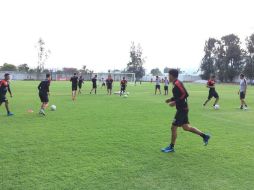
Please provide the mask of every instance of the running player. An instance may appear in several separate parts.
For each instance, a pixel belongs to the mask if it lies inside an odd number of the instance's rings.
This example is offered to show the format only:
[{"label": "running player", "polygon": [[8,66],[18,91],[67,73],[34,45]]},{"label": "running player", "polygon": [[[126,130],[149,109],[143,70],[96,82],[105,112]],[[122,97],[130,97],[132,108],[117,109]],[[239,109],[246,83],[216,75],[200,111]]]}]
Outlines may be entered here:
[{"label": "running player", "polygon": [[174,152],[174,147],[176,143],[177,135],[177,129],[178,127],[182,127],[185,131],[188,131],[196,134],[202,137],[205,145],[207,145],[210,138],[210,136],[202,132],[198,129],[193,127],[189,124],[188,115],[188,106],[187,101],[188,93],[181,82],[178,79],[178,70],[172,68],[169,72],[169,79],[173,84],[173,90],[172,88],[173,97],[169,99],[166,100],[166,103],[170,105],[169,106],[173,107],[175,106],[177,111],[175,115],[174,121],[173,121],[171,129],[171,142],[169,146],[165,148],[164,147],[161,151],[166,153],[173,152]]},{"label": "running player", "polygon": [[92,88],[90,92],[90,95],[94,89],[95,93],[96,95],[97,87],[97,75],[95,75],[92,79]]},{"label": "running player", "polygon": [[78,94],[82,94],[81,93],[82,84],[84,84],[84,79],[81,74],[78,79],[78,87],[79,89]]},{"label": "running player", "polygon": [[7,98],[6,97],[7,90],[9,92],[10,96],[11,97],[12,97],[12,93],[10,88],[10,84],[9,79],[10,81],[10,75],[9,73],[5,73],[4,78],[3,80],[0,80],[0,107],[4,101],[5,105],[5,107],[7,112],[7,116],[10,116],[15,115],[10,111],[9,107],[9,103]]},{"label": "running player", "polygon": [[210,80],[208,80],[207,84],[207,88],[209,88],[209,94],[207,99],[203,105],[203,106],[207,106],[206,105],[211,99],[213,97],[216,99],[213,105],[213,107],[217,104],[219,100],[219,96],[215,89],[215,77],[213,74],[210,78]]},{"label": "running player", "polygon": [[50,93],[49,94],[50,78],[50,74],[46,74],[46,79],[40,82],[39,87],[38,85],[39,95],[40,99],[42,104],[41,103],[41,107],[39,113],[40,114],[41,114],[45,116],[45,110],[48,106],[49,99],[48,97]]},{"label": "running player", "polygon": [[157,93],[157,91],[158,89],[161,95],[160,84],[160,80],[158,76],[156,76],[155,84],[156,82],[155,89],[155,96]]},{"label": "running player", "polygon": [[76,95],[78,82],[79,79],[78,78],[77,73],[73,73],[75,74],[70,78],[70,80],[72,83],[72,100],[74,101],[76,99]]},{"label": "running player", "polygon": [[113,80],[111,76],[112,75],[108,75],[108,78],[106,80],[107,90],[107,94],[110,95],[112,94],[112,88]]},{"label": "running player", "polygon": [[240,99],[241,103],[240,109],[247,109],[247,105],[245,101],[245,99],[247,88],[247,82],[245,78],[244,74],[240,74],[240,88],[238,92],[238,95],[240,95]]},{"label": "running player", "polygon": [[127,85],[127,79],[126,81],[124,76],[122,81],[121,79],[120,86],[121,84],[120,95],[120,96],[125,93],[125,92]]},{"label": "running player", "polygon": [[164,95],[168,95],[168,91],[169,81],[167,78],[168,77],[165,77],[164,82]]},{"label": "running player", "polygon": [[101,80],[102,83],[101,88],[106,86],[105,83],[105,81],[103,77]]}]

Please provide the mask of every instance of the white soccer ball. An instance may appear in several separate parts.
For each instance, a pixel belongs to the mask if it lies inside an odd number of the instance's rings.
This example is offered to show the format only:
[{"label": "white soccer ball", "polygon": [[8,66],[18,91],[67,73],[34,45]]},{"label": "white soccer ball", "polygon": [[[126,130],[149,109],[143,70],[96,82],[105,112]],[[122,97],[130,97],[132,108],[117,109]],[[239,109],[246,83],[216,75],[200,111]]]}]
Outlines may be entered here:
[{"label": "white soccer ball", "polygon": [[217,103],[214,107],[214,109],[218,110],[220,107]]},{"label": "white soccer ball", "polygon": [[51,111],[56,111],[56,106],[55,105],[51,105],[50,109],[51,107]]}]

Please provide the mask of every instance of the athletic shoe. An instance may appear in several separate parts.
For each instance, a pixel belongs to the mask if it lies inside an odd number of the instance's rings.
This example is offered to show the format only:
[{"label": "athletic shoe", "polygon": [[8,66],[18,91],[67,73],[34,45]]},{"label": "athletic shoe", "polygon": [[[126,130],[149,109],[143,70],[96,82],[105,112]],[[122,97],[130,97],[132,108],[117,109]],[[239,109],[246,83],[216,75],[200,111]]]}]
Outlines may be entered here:
[{"label": "athletic shoe", "polygon": [[6,115],[8,116],[12,116],[15,115],[11,112],[10,112]]},{"label": "athletic shoe", "polygon": [[210,138],[210,135],[206,135],[203,139],[204,144],[205,146],[208,145],[208,142]]},{"label": "athletic shoe", "polygon": [[39,114],[41,114],[45,116],[46,115],[43,109],[42,108],[39,112]]},{"label": "athletic shoe", "polygon": [[172,152],[175,152],[173,147],[169,146],[160,150],[163,152],[166,153]]}]

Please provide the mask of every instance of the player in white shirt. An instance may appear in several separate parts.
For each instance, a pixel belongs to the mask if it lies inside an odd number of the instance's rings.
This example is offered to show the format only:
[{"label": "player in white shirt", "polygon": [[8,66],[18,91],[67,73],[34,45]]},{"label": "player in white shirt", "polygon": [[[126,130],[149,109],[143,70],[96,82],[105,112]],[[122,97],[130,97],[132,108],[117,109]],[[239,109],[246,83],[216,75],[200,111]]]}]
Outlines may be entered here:
[{"label": "player in white shirt", "polygon": [[157,91],[158,89],[161,95],[160,85],[160,81],[161,82],[158,76],[156,76],[155,84],[156,82],[155,89],[155,96],[157,93]]},{"label": "player in white shirt", "polygon": [[239,96],[240,94],[240,98],[241,104],[240,109],[247,109],[247,105],[245,101],[245,99],[247,88],[247,82],[245,78],[244,74],[240,74],[240,88],[238,92]]},{"label": "player in white shirt", "polygon": [[169,81],[167,78],[168,77],[165,77],[164,82],[164,95],[168,95],[168,91]]}]

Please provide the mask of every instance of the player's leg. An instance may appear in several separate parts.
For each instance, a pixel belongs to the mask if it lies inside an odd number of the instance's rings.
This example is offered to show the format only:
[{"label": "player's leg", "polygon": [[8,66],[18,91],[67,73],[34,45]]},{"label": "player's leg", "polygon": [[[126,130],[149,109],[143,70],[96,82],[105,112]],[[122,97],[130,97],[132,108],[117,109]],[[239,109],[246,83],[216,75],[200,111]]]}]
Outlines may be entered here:
[{"label": "player's leg", "polygon": [[13,114],[11,111],[10,113],[9,104],[8,100],[5,100],[5,106],[7,113],[8,116],[12,116]]},{"label": "player's leg", "polygon": [[203,106],[207,106],[205,105],[211,100],[212,96],[213,95],[209,92],[208,98],[207,99],[203,104]]},{"label": "player's leg", "polygon": [[177,136],[177,127],[176,125],[172,125],[171,128],[171,141],[170,145],[165,148],[161,149],[161,151],[165,153],[174,152],[174,147],[176,142]]},{"label": "player's leg", "polygon": [[193,127],[189,124],[183,124],[182,127],[185,131],[188,131],[196,134],[202,137],[205,144],[206,145],[207,145],[210,138],[210,137],[211,136],[207,135],[198,129],[194,127]]},{"label": "player's leg", "polygon": [[214,107],[217,103],[218,105],[219,97],[219,96],[217,92],[214,92],[214,95],[213,95],[215,99],[215,101],[213,105]]}]

